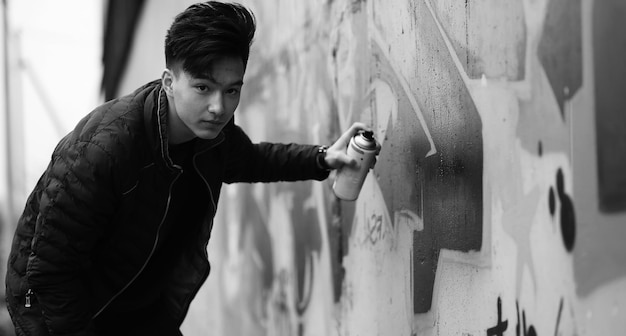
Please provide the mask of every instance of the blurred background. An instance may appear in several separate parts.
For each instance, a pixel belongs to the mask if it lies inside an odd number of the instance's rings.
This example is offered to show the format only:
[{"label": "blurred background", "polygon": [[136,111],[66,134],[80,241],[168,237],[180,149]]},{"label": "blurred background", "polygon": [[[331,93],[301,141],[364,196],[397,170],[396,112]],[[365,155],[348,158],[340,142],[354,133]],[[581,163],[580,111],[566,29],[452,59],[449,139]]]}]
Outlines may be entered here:
[{"label": "blurred background", "polygon": [[[26,1],[2,1],[2,56],[0,104],[0,135],[0,174],[2,178],[0,185],[0,230],[2,258],[2,274],[6,273],[6,262],[15,225],[27,197],[47,165],[56,142],[73,128],[76,122],[103,100],[101,86],[103,70],[102,55],[103,46],[104,14],[108,2],[99,0],[89,1],[65,0],[57,2],[40,0]],[[1,335],[14,335],[7,311],[4,307],[0,313]]]},{"label": "blurred background", "polygon": [[47,164],[56,142],[73,128],[76,122],[103,100],[100,85],[102,80],[103,14],[106,3],[102,1],[80,1],[70,0],[57,2],[41,1],[26,2],[9,0],[3,2],[3,23],[2,112],[3,174],[10,174],[9,193],[3,185],[3,195],[10,203],[10,209],[3,207],[4,212],[9,211],[11,216],[15,216],[17,211],[21,211],[25,198]]},{"label": "blurred background", "polygon": [[[619,0],[305,0],[242,0],[256,15],[259,24],[236,120],[254,140],[330,144],[355,120],[371,124],[383,146],[375,169],[370,173],[357,202],[340,202],[331,191],[333,174],[328,181],[225,186],[209,249],[213,272],[194,301],[182,329],[186,335],[621,335],[626,328],[626,147],[626,2]],[[28,195],[46,166],[57,141],[99,103],[132,92],[136,87],[159,77],[164,67],[163,39],[175,15],[195,1],[179,0],[3,0],[1,9],[0,134],[0,270],[2,275],[16,223]],[[0,335],[14,335],[4,306],[0,311]]]}]

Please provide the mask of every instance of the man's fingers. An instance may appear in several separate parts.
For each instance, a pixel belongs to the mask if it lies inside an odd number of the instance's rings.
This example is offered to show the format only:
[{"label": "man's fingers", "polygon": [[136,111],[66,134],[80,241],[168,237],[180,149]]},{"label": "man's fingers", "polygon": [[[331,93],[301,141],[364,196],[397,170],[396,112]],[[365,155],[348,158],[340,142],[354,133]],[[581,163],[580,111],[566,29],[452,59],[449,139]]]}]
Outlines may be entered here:
[{"label": "man's fingers", "polygon": [[335,143],[335,145],[340,145],[340,148],[344,148],[348,146],[349,143],[351,138],[361,130],[367,130],[368,128],[366,125],[360,122],[356,122],[352,124],[352,126],[346,131],[345,131]]},{"label": "man's fingers", "polygon": [[358,130],[355,126],[356,125],[352,125],[350,128],[341,135],[337,142],[338,143],[344,144],[343,148],[344,146],[345,148],[348,144],[351,138],[355,135]]}]

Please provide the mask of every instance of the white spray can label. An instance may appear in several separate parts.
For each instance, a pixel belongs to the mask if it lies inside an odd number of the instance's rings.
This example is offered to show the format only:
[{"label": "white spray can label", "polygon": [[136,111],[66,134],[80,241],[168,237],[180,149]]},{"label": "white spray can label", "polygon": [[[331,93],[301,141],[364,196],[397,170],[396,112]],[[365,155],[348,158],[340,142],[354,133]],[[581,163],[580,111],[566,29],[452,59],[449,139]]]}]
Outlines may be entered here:
[{"label": "white spray can label", "polygon": [[333,191],[338,198],[349,201],[353,201],[357,199],[365,179],[374,162],[377,150],[377,146],[376,141],[373,136],[373,132],[369,131],[364,131],[355,135],[351,140],[347,149],[347,155],[355,159],[357,163],[356,166],[344,166],[338,170],[333,186]]}]

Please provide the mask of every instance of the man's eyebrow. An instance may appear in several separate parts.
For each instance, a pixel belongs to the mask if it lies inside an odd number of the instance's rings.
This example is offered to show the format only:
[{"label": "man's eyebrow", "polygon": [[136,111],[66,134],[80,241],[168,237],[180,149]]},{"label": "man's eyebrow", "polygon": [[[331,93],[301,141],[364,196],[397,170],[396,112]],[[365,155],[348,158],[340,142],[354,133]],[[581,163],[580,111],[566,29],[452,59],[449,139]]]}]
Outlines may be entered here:
[{"label": "man's eyebrow", "polygon": [[[214,84],[220,84],[222,83],[218,83],[212,76],[199,76],[201,77],[197,77],[196,80],[203,80],[208,81]],[[225,83],[227,84],[222,86],[243,86],[244,83],[243,80],[238,80],[232,83]]]}]

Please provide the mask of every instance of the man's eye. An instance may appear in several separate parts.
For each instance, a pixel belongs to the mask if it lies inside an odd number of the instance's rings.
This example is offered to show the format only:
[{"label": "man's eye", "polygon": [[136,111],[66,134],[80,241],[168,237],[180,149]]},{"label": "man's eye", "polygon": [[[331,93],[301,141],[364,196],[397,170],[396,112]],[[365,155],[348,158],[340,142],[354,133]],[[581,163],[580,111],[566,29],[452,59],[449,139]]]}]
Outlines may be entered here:
[{"label": "man's eye", "polygon": [[236,95],[240,93],[240,89],[236,88],[233,88],[229,89],[225,92],[229,95]]},{"label": "man's eye", "polygon": [[208,89],[208,87],[204,85],[198,85],[196,86],[196,90],[197,90],[201,92],[206,92]]}]

